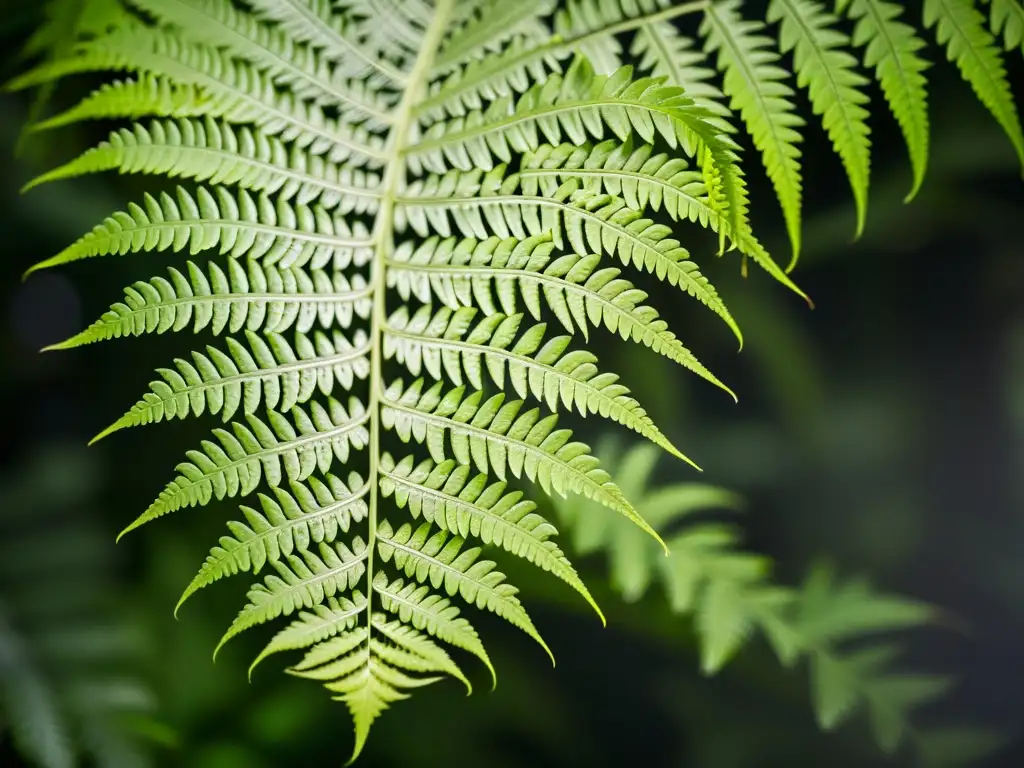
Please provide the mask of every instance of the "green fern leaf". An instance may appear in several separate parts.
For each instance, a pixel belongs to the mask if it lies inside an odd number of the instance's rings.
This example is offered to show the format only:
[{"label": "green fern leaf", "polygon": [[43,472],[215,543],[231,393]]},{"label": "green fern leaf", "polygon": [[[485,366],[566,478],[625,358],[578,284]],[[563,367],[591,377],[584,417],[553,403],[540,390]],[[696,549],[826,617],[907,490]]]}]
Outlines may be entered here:
[{"label": "green fern leaf", "polygon": [[546,404],[551,411],[577,409],[583,416],[598,413],[630,428],[688,462],[659,430],[614,374],[601,374],[596,365],[597,357],[582,349],[563,354],[571,341],[571,336],[556,337],[544,342],[545,324],[534,325],[517,338],[523,316],[495,314],[485,317],[474,327],[469,327],[477,311],[473,308],[461,308],[453,312],[445,307],[432,317],[429,308],[422,308],[411,319],[402,308],[389,319],[384,336],[385,354],[406,366],[412,375],[419,376],[422,367],[436,380],[443,381],[446,375],[457,385],[462,385],[465,379],[475,390],[484,388],[483,370],[503,390],[507,373],[509,385],[522,399],[531,396]]},{"label": "green fern leaf", "polygon": [[1024,137],[1006,75],[1005,67],[995,39],[985,26],[984,16],[971,0],[925,0],[923,14],[925,27],[934,27],[938,44],[945,46],[949,60],[956,63],[964,78],[996,119],[1009,138],[1024,170]]},{"label": "green fern leaf", "polygon": [[324,602],[326,598],[333,597],[355,587],[366,573],[367,550],[361,538],[357,536],[353,540],[351,549],[342,542],[336,542],[332,545],[321,543],[316,554],[308,550],[301,550],[296,554],[271,563],[277,574],[265,577],[263,584],[256,584],[248,594],[249,603],[244,607],[223,636],[214,652],[215,657],[225,643],[242,632],[279,616],[286,616],[301,608],[309,609]]},{"label": "green fern leaf", "polygon": [[379,200],[379,177],[359,169],[345,168],[288,147],[278,139],[256,131],[207,120],[153,121],[148,129],[139,124],[112,134],[109,140],[72,161],[37,178],[26,186],[26,190],[41,183],[115,169],[122,173],[158,174],[220,185],[232,184],[247,190],[274,196],[284,203],[294,199],[300,206],[314,202],[339,214],[374,213]]},{"label": "green fern leaf", "polygon": [[613,268],[596,269],[601,257],[592,253],[583,258],[571,254],[552,260],[554,246],[550,236],[542,235],[521,240],[493,238],[477,242],[467,237],[455,248],[455,240],[428,239],[418,250],[400,249],[395,254],[388,277],[403,299],[414,297],[427,302],[434,295],[446,306],[453,309],[478,306],[488,315],[501,311],[509,315],[517,314],[520,300],[535,319],[540,320],[545,303],[570,334],[578,330],[586,337],[591,326],[601,327],[649,347],[730,392],[678,340],[653,308],[641,304],[647,295],[619,276],[620,270]]},{"label": "green fern leaf", "polygon": [[379,554],[384,562],[392,562],[408,576],[435,589],[443,588],[449,596],[459,595],[469,603],[490,611],[521,629],[541,645],[554,663],[554,658],[516,596],[517,590],[505,581],[504,575],[494,569],[495,565],[492,561],[478,559],[481,550],[477,548],[464,549],[462,537],[452,536],[442,529],[432,533],[430,524],[424,524],[414,529],[407,523],[395,531],[387,521],[380,521],[377,533]]},{"label": "green fern leaf", "polygon": [[[656,447],[643,443],[621,454],[606,444],[599,453],[619,470],[625,492],[644,508],[648,521],[658,530],[672,530],[669,557],[662,557],[652,540],[611,512],[583,499],[555,500],[556,510],[581,553],[602,553],[607,557],[611,584],[627,601],[639,600],[657,584],[663,587],[671,611],[694,616],[704,672],[714,674],[745,645],[756,630],[763,634],[783,664],[791,666],[800,659],[809,660],[814,714],[822,728],[835,729],[861,708],[866,710],[880,748],[891,753],[913,734],[908,722],[916,709],[939,696],[949,683],[945,678],[893,672],[894,650],[886,644],[864,643],[874,634],[919,626],[936,618],[934,610],[915,601],[877,594],[859,579],[838,583],[827,568],[814,569],[799,591],[772,584],[768,559],[740,550],[735,529],[718,521],[695,518],[698,512],[736,508],[740,501],[733,495],[712,487],[684,484],[649,487],[659,454]],[[859,650],[845,650],[849,644],[859,644]]]},{"label": "green fern leaf", "polygon": [[471,476],[470,468],[450,460],[437,464],[429,460],[417,464],[408,456],[396,465],[388,453],[381,460],[381,491],[385,497],[393,496],[399,508],[408,508],[414,518],[420,518],[464,539],[474,535],[485,545],[497,546],[532,563],[557,576],[578,592],[602,615],[590,594],[565,556],[550,538],[557,531],[544,518],[534,512],[536,504],[522,499],[522,493],[517,491],[505,493],[506,485],[504,481],[488,484],[486,475]]},{"label": "green fern leaf", "polygon": [[276,563],[298,551],[308,550],[312,543],[319,544],[335,541],[340,532],[347,533],[352,523],[365,519],[367,508],[364,499],[370,487],[356,473],[352,473],[347,485],[333,475],[327,475],[324,483],[312,476],[308,481],[308,486],[292,481],[290,494],[279,487],[272,488],[275,499],[260,493],[261,512],[242,505],[247,523],[229,521],[228,527],[232,535],[221,538],[179,600],[176,610],[196,591],[220,579],[244,571],[258,573],[266,563]]},{"label": "green fern leaf", "polygon": [[213,433],[218,442],[204,441],[201,449],[188,452],[189,461],[179,465],[180,475],[172,481],[146,511],[119,535],[124,534],[158,517],[185,507],[206,505],[213,500],[252,493],[264,477],[271,487],[279,485],[285,477],[292,481],[305,480],[315,470],[327,473],[335,459],[344,465],[352,449],[358,450],[365,446],[369,436],[366,426],[370,416],[357,399],[351,398],[348,411],[332,397],[325,408],[314,401],[308,414],[297,406],[292,409],[294,424],[278,412],[267,411],[267,423],[254,416],[246,416],[248,427],[233,421],[231,432],[217,428]]},{"label": "green fern leaf", "polygon": [[724,90],[731,100],[731,108],[739,111],[763,160],[782,208],[793,253],[789,268],[795,265],[800,252],[802,189],[799,143],[802,139],[799,130],[805,121],[795,113],[792,88],[784,82],[789,74],[777,64],[778,56],[767,49],[774,43],[764,32],[764,24],[744,20],[738,13],[740,0],[729,0],[708,5],[701,29],[709,55],[717,54],[718,68],[724,72]]},{"label": "green fern leaf", "polygon": [[[680,555],[628,565],[660,550],[661,534],[688,509],[731,504],[731,496],[706,488],[649,495],[627,475],[643,477],[648,458],[634,462],[619,486],[557,420],[566,410],[616,423],[681,456],[615,372],[601,369],[585,344],[604,330],[653,350],[732,394],[669,329],[632,272],[674,287],[708,307],[743,341],[731,312],[686,238],[694,224],[717,235],[720,256],[732,249],[802,296],[752,231],[738,125],[752,135],[783,208],[795,258],[800,249],[800,119],[778,50],[793,52],[805,86],[851,178],[862,220],[868,180],[868,145],[859,78],[849,48],[862,45],[907,138],[918,186],[927,156],[927,118],[917,39],[890,2],[859,0],[838,3],[857,23],[851,42],[816,0],[775,1],[771,18],[783,19],[781,41],[739,15],[740,0],[677,2],[662,0],[140,0],[9,83],[8,88],[46,88],[66,76],[97,73],[118,77],[35,130],[98,119],[130,119],[104,142],[26,186],[109,171],[180,180],[189,187],[146,195],[31,271],[101,256],[169,251],[189,257],[162,276],[136,280],[98,321],[53,349],[184,330],[224,337],[161,368],[147,393],[101,436],[126,426],[212,415],[224,423],[179,465],[177,477],[126,531],[176,510],[236,498],[242,508],[182,596],[233,574],[267,572],[221,643],[257,624],[297,614],[259,655],[307,649],[295,672],[322,681],[354,714],[357,756],[372,722],[387,706],[441,676],[469,682],[440,645],[468,650],[494,674],[482,642],[458,604],[490,610],[542,642],[516,592],[480,546],[549,571],[593,605],[590,593],[554,539],[555,529],[514,484],[532,483],[548,496],[590,500],[603,516],[579,516],[571,527],[601,544],[614,529],[613,582],[632,600],[660,579],[675,607],[697,615],[705,670],[716,671],[758,629],[787,664],[807,655],[811,633],[839,642],[850,631],[871,632],[854,593],[830,588],[837,614],[811,612],[813,589],[798,593],[768,584],[763,560],[735,552],[735,534],[723,526],[665,533]],[[1010,113],[995,42],[972,15],[966,27],[939,21],[939,36],[978,88],[1007,125]],[[879,682],[875,727],[884,741],[895,742],[910,693]],[[915,623],[921,614],[883,602],[879,623]],[[673,20],[698,14],[703,20],[695,38],[684,36]],[[1013,19],[993,4],[994,27],[1013,41]]]},{"label": "green fern leaf", "polygon": [[925,72],[930,64],[918,54],[925,45],[912,27],[899,19],[904,9],[899,4],[877,0],[837,0],[837,9],[856,21],[853,37],[853,44],[864,47],[864,64],[874,70],[890,109],[900,125],[908,151],[913,172],[913,184],[904,201],[908,202],[916,196],[923,182],[928,162],[929,140],[929,124]]},{"label": "green fern leaf", "polygon": [[297,404],[306,403],[317,391],[329,397],[336,385],[345,390],[351,389],[356,378],[363,379],[369,375],[369,344],[366,336],[360,331],[353,345],[336,331],[333,339],[320,332],[313,339],[298,333],[294,350],[281,335],[270,333],[265,338],[247,330],[248,348],[228,337],[228,354],[210,346],[207,355],[193,352],[194,363],[176,360],[177,370],[157,369],[164,381],[153,382],[149,392],[120,419],[101,433],[94,441],[122,428],[208,412],[218,414],[226,423],[241,407],[245,415],[253,415],[260,406],[273,410],[288,411]]},{"label": "green fern leaf", "polygon": [[103,85],[76,105],[58,114],[30,126],[33,131],[49,130],[87,120],[104,120],[116,118],[140,118],[146,116],[173,117],[181,118],[209,113],[212,105],[210,99],[197,87],[190,85],[181,85],[149,74],[145,74],[135,79],[119,80]]},{"label": "green fern leaf", "polygon": [[350,228],[343,218],[318,206],[293,205],[280,198],[275,202],[262,193],[255,199],[243,190],[234,195],[223,187],[215,187],[212,192],[201,186],[194,195],[178,186],[176,199],[163,192],[159,199],[147,194],[142,205],[131,204],[127,211],[114,215],[58,255],[35,266],[29,272],[96,256],[121,255],[147,250],[188,250],[191,256],[212,248],[235,258],[244,254],[267,265],[277,264],[283,267],[311,265],[315,270],[331,264],[335,270],[364,265],[372,256],[372,241],[362,224]]},{"label": "green fern leaf", "polygon": [[476,631],[448,599],[431,592],[430,587],[412,582],[406,584],[399,578],[390,583],[384,573],[378,573],[373,585],[375,594],[379,597],[384,610],[397,614],[400,620],[445,642],[473,654],[486,666],[492,677],[492,683],[497,684],[495,671]]},{"label": "green fern leaf", "polygon": [[857,214],[856,237],[863,232],[866,214],[870,167],[870,149],[867,102],[868,98],[862,90],[868,81],[856,69],[856,59],[846,50],[851,40],[836,28],[836,18],[825,10],[822,4],[811,0],[772,0],[766,19],[780,22],[780,48],[783,53],[792,52],[798,84],[807,89],[814,112],[820,116],[832,142],[845,167],[854,196]]},{"label": "green fern leaf", "polygon": [[305,334],[318,324],[321,328],[350,327],[355,317],[366,319],[371,312],[370,289],[358,274],[351,284],[343,273],[291,268],[261,267],[258,262],[250,261],[247,270],[235,260],[228,260],[226,272],[214,263],[209,264],[209,277],[192,262],[187,262],[188,277],[173,268],[169,268],[169,279],[158,277],[146,282],[138,282],[126,289],[125,301],[116,304],[83,332],[46,349],[66,349],[109,339],[185,329],[191,322],[194,333],[207,329],[214,334],[260,331],[282,333],[294,327],[297,333]]},{"label": "green fern leaf", "polygon": [[407,442],[412,439],[425,443],[435,461],[444,461],[446,436],[455,460],[462,464],[475,464],[483,473],[491,469],[502,481],[509,470],[515,478],[524,475],[548,493],[580,493],[622,514],[645,530],[664,546],[661,539],[636,512],[583,444],[570,441],[570,430],[555,430],[557,416],[541,417],[539,408],[520,413],[523,401],[504,402],[504,394],[496,395],[483,402],[481,391],[465,396],[465,387],[458,387],[442,395],[443,384],[439,383],[424,392],[421,379],[406,388],[399,381],[393,382],[383,396],[382,424]]},{"label": "green fern leaf", "polygon": [[994,33],[1003,37],[1006,50],[1020,48],[1024,53],[1024,6],[1017,0],[985,0],[991,3],[991,26]]}]

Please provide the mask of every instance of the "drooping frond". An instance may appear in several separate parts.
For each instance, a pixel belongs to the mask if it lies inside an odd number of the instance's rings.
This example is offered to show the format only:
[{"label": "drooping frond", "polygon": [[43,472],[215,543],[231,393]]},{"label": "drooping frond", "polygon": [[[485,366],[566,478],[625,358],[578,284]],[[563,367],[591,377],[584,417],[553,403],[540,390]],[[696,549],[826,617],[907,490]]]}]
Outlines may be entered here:
[{"label": "drooping frond", "polygon": [[991,3],[991,26],[994,33],[1003,37],[1006,50],[1010,50],[1014,48],[1021,48],[1024,53],[1024,6],[1017,0],[985,0]]},{"label": "drooping frond", "polygon": [[863,90],[868,80],[856,70],[857,61],[847,50],[851,40],[836,28],[836,18],[825,10],[824,4],[813,0],[773,0],[768,9],[767,20],[780,22],[780,47],[784,53],[792,51],[798,85],[807,89],[814,112],[820,116],[832,142],[845,167],[855,199],[857,215],[856,234],[862,233],[866,216],[870,161],[867,97]]},{"label": "drooping frond", "polygon": [[743,19],[739,12],[740,0],[728,0],[708,5],[701,28],[708,54],[717,57],[717,66],[724,74],[724,91],[730,98],[730,108],[738,111],[763,159],[766,170],[774,186],[784,215],[793,253],[791,266],[795,263],[800,251],[802,190],[799,143],[802,139],[799,129],[805,122],[796,112],[792,88],[785,82],[790,74],[779,65],[779,55],[772,51],[773,41],[766,35],[763,23]]},{"label": "drooping frond", "polygon": [[882,0],[837,0],[837,9],[856,21],[853,36],[853,44],[864,47],[864,65],[873,69],[891,110],[899,124],[906,143],[913,171],[913,184],[905,200],[910,201],[918,192],[923,182],[927,166],[929,145],[929,126],[925,71],[930,64],[918,53],[926,45],[917,35],[913,27],[899,20],[904,10],[899,4]]},{"label": "drooping frond", "polygon": [[1004,64],[995,39],[985,25],[985,18],[972,0],[924,0],[923,21],[927,27],[934,27],[938,43],[945,47],[948,59],[955,63],[978,97],[1000,124],[1012,143],[1021,164],[1024,169],[1024,137],[1008,81]]},{"label": "drooping frond", "polygon": [[[235,498],[242,509],[182,597],[230,575],[263,574],[225,638],[278,617],[294,617],[259,656],[306,649],[295,673],[320,680],[353,711],[357,755],[382,709],[440,675],[468,682],[440,645],[467,650],[494,673],[482,642],[459,606],[489,610],[544,643],[497,560],[514,556],[552,574],[594,604],[541,510],[513,486],[532,483],[549,496],[581,496],[615,512],[638,542],[658,548],[659,533],[584,445],[557,423],[568,412],[608,421],[682,457],[631,391],[630,377],[600,366],[591,346],[604,331],[651,349],[732,394],[696,357],[648,300],[640,280],[674,285],[678,300],[703,304],[743,340],[725,297],[715,288],[697,228],[717,236],[719,255],[735,251],[802,296],[753,231],[741,146],[750,133],[782,205],[795,259],[800,245],[800,126],[788,69],[790,59],[850,178],[861,224],[866,207],[869,166],[865,85],[849,49],[862,46],[910,147],[917,191],[927,159],[926,95],[919,39],[900,19],[899,5],[878,0],[840,0],[835,11],[856,21],[852,40],[819,0],[775,0],[765,21],[745,19],[738,0],[131,0],[110,23],[90,24],[68,45],[36,41],[37,61],[7,87],[44,88],[71,76],[105,74],[113,78],[65,112],[33,125],[39,131],[85,120],[128,119],[98,146],[28,183],[27,188],[105,171],[176,180],[183,186],[165,192],[158,186],[31,271],[103,256],[163,252],[172,261],[165,276],[134,278],[120,302],[58,348],[173,331],[216,336],[161,369],[141,399],[104,432],[189,417],[217,418],[223,424],[177,467],[177,476],[128,530],[180,509]],[[722,533],[678,541],[695,563],[715,562],[729,577],[706,588],[698,625],[708,645],[704,666],[717,669],[757,626],[782,648],[786,625],[775,619],[792,595],[764,587],[762,565],[731,555]],[[993,33],[1019,43],[1015,0],[992,4],[992,34],[971,2],[929,0],[929,24],[1009,132],[1016,121]],[[669,580],[681,606],[691,586],[683,569]]]}]

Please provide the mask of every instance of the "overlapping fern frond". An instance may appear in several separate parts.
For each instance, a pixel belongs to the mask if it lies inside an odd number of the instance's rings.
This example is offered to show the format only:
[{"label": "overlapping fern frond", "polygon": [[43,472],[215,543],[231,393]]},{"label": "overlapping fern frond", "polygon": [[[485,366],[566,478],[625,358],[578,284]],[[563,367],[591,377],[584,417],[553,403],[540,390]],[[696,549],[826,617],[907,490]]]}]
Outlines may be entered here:
[{"label": "overlapping fern frond", "polygon": [[821,729],[835,730],[857,715],[866,715],[879,748],[890,755],[907,746],[914,750],[923,765],[967,765],[981,755],[936,754],[947,735],[969,733],[984,741],[982,730],[925,730],[913,722],[916,710],[940,697],[953,681],[943,676],[906,672],[899,663],[900,650],[890,637],[894,632],[916,628],[938,619],[937,609],[915,601],[877,592],[861,579],[839,580],[829,566],[816,566],[799,588],[783,587],[772,580],[769,558],[741,549],[738,529],[723,520],[707,516],[709,512],[735,512],[742,504],[735,494],[714,487],[693,483],[655,484],[652,480],[660,454],[655,446],[637,445],[623,452],[613,439],[598,447],[597,452],[623,479],[623,490],[643,509],[650,525],[665,534],[672,553],[667,558],[636,528],[585,499],[556,499],[553,508],[578,554],[600,553],[606,558],[611,587],[632,603],[659,587],[672,613],[692,617],[700,645],[703,672],[714,675],[759,632],[785,667],[803,664],[809,672],[812,710]]},{"label": "overlapping fern frond", "polygon": [[[210,413],[224,422],[178,468],[178,475],[128,530],[180,509],[261,494],[213,551],[186,595],[229,574],[268,571],[225,638],[281,615],[295,621],[266,651],[311,649],[294,672],[323,681],[354,713],[358,755],[372,721],[391,703],[443,675],[465,679],[439,641],[488,658],[458,603],[495,612],[544,644],[515,591],[480,547],[497,547],[536,563],[591,598],[552,537],[554,529],[504,483],[525,478],[553,495],[579,494],[611,508],[658,540],[658,534],[590,452],[557,422],[568,411],[610,419],[682,457],[620,380],[579,344],[605,331],[642,344],[729,392],[646,302],[642,272],[697,301],[743,339],[723,297],[688,249],[689,237],[704,229],[799,293],[752,232],[734,110],[750,133],[782,202],[795,258],[800,238],[802,118],[796,112],[788,54],[849,175],[862,226],[871,167],[865,77],[850,50],[861,44],[907,137],[918,187],[927,159],[927,118],[920,42],[894,3],[859,0],[837,3],[857,24],[852,41],[838,31],[839,19],[816,0],[774,0],[765,21],[748,19],[739,0],[516,0],[126,0],[102,0],[102,19],[10,85],[26,89],[83,73],[108,72],[115,77],[69,110],[35,124],[39,130],[88,119],[129,118],[107,141],[28,185],[105,171],[172,177],[182,186],[145,195],[33,270],[106,256],[162,252],[190,257],[161,276],[139,280],[94,324],[56,348],[186,329],[224,337],[162,369],[146,394],[99,436],[124,428]],[[1019,43],[1014,2],[992,3],[992,32],[972,2],[928,0],[925,20],[1019,147],[1019,129],[993,31]]]},{"label": "overlapping fern frond", "polygon": [[12,744],[18,764],[38,768],[76,768],[87,765],[99,768],[147,768],[155,763],[152,747],[144,736],[167,730],[155,720],[157,704],[152,688],[141,673],[143,638],[133,631],[116,601],[125,597],[112,570],[111,545],[92,513],[99,467],[80,446],[47,445],[0,479],[0,733],[7,753]]}]

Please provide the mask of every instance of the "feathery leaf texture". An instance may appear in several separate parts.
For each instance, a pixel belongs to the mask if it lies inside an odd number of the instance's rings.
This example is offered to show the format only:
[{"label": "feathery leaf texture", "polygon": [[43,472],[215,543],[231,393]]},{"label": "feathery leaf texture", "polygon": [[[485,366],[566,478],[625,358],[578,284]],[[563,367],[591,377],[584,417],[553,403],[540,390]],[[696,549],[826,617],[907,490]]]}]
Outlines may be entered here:
[{"label": "feathery leaf texture", "polygon": [[955,63],[978,97],[1003,128],[1012,143],[1024,170],[1024,137],[1000,52],[995,37],[985,24],[985,17],[973,0],[924,0],[923,23],[928,27],[934,27],[937,41],[946,48],[948,58]]},{"label": "feathery leaf texture", "polygon": [[[867,207],[870,166],[867,88],[872,71],[906,139],[917,192],[926,171],[929,123],[922,42],[895,2],[857,0],[773,0],[765,19],[748,19],[742,0],[130,0],[83,0],[82,27],[72,40],[51,24],[27,45],[39,61],[6,87],[46,89],[75,74],[108,73],[112,78],[62,114],[33,116],[35,132],[87,120],[128,120],[97,147],[28,183],[25,189],[100,172],[165,177],[180,186],[147,194],[29,272],[104,256],[164,251],[172,261],[162,275],[132,282],[121,301],[55,350],[173,330],[219,337],[160,370],[147,393],[98,437],[124,428],[210,414],[222,422],[129,530],[175,511],[231,498],[244,504],[182,597],[234,573],[266,573],[224,638],[278,617],[297,614],[260,655],[307,649],[293,673],[320,680],[352,710],[358,756],[374,718],[417,687],[447,675],[469,682],[440,644],[467,651],[494,673],[482,643],[458,604],[491,610],[547,646],[485,546],[546,569],[598,608],[554,538],[555,528],[512,485],[525,481],[554,496],[579,495],[615,511],[635,535],[661,542],[654,523],[558,420],[569,412],[608,419],[685,459],[620,379],[584,347],[604,332],[645,346],[729,393],[650,305],[641,280],[664,282],[713,311],[742,343],[742,334],[690,236],[707,229],[721,254],[733,250],[803,297],[753,233],[741,147],[749,134],[781,203],[795,263],[800,248],[802,119],[794,90],[804,88],[850,179],[860,232]],[[926,0],[924,20],[1020,150],[1024,145],[997,43],[1021,45],[1018,0],[993,1],[989,18],[969,0]],[[708,585],[697,622],[709,644],[704,667],[717,670],[756,624],[782,644],[784,592],[760,590],[761,567],[715,555],[733,575]],[[676,605],[688,604],[685,564],[671,557]],[[719,532],[704,540],[676,542],[706,558],[724,546]],[[840,31],[840,17],[855,22],[851,39]],[[847,708],[837,694],[826,710]]]}]

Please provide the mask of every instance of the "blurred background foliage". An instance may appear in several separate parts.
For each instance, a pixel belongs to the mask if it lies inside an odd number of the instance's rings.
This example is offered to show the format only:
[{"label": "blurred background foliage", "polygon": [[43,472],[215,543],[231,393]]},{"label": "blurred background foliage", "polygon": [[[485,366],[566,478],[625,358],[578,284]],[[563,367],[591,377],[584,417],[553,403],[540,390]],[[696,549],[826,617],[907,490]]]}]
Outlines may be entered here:
[{"label": "blurred background foliage", "polygon": [[[601,348],[671,439],[704,467],[704,475],[666,458],[656,466],[658,483],[698,482],[726,488],[743,498],[745,546],[774,558],[777,580],[795,586],[824,554],[842,574],[866,574],[874,585],[945,608],[956,626],[921,629],[906,636],[908,668],[957,676],[957,687],[921,714],[922,723],[962,723],[1002,734],[973,766],[1023,766],[1024,488],[1024,191],[1010,146],[948,65],[932,69],[934,142],[927,184],[911,206],[901,204],[911,179],[895,125],[878,111],[871,207],[865,237],[852,243],[854,215],[840,167],[817,130],[807,131],[807,245],[795,278],[817,303],[814,311],[758,272],[744,280],[733,257],[714,262],[714,243],[692,228],[683,239],[712,276],[746,334],[746,349],[737,356],[728,338],[664,287],[651,300],[712,369],[741,396],[738,405],[655,355],[611,341]],[[51,255],[139,193],[140,179],[88,177],[19,195],[22,183],[106,137],[109,125],[78,126],[18,142],[32,99],[21,95],[0,98],[0,143],[8,160],[0,184],[6,257],[1,265],[0,376],[5,426],[0,487],[0,663],[3,687],[34,680],[62,703],[54,733],[85,733],[85,764],[265,768],[341,764],[350,749],[348,716],[317,687],[287,677],[269,663],[246,684],[246,669],[264,636],[241,637],[212,662],[209,655],[240,603],[246,584],[232,579],[189,602],[176,622],[172,606],[224,526],[217,509],[185,511],[114,546],[113,535],[147,503],[180,457],[210,426],[191,422],[128,431],[86,450],[86,441],[121,412],[181,347],[165,336],[40,355],[37,349],[75,333],[121,296],[120,287],[153,272],[131,258],[19,279],[25,267]],[[609,617],[607,630],[560,582],[523,572],[527,604],[559,661],[555,670],[529,640],[479,616],[500,683],[491,693],[481,670],[470,699],[455,682],[399,705],[377,725],[362,766],[608,766],[637,763],[708,768],[899,765],[880,756],[861,717],[831,735],[814,725],[805,671],[782,670],[763,642],[753,643],[713,679],[702,675],[691,621],[673,616],[663,592],[650,588],[636,602],[623,601],[604,554],[567,535],[562,542]],[[38,4],[8,0],[0,15],[4,80],[20,67],[18,52],[42,17]],[[770,190],[750,156],[755,228],[784,262],[785,234]],[[0,764],[20,766],[17,731],[9,704]],[[56,106],[67,106],[92,83],[75,81],[53,93]],[[1024,101],[1024,59],[1010,52],[1011,80]],[[945,730],[940,758],[969,745],[958,731]],[[13,631],[26,655],[11,656]],[[602,438],[581,424],[585,439]]]}]

